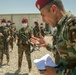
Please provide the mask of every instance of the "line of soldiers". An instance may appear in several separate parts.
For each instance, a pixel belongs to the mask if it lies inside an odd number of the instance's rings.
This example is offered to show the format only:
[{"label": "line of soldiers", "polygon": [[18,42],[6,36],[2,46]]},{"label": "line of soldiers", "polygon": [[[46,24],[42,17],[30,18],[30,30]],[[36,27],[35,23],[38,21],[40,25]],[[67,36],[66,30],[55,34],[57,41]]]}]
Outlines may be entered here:
[{"label": "line of soldiers", "polygon": [[33,29],[33,32],[35,37],[39,37],[39,33],[40,34],[44,37],[45,35],[43,25],[43,23],[40,24],[40,28],[39,25],[39,24],[36,20],[34,23],[34,25],[35,25]]},{"label": "line of soldiers", "polygon": [[[5,54],[7,59],[7,65],[9,62],[9,44],[10,44],[12,49],[13,49],[13,42],[12,38],[13,40],[13,35],[11,31],[12,31],[13,25],[14,23],[9,20],[6,22],[6,20],[4,19],[1,20],[0,31],[0,64],[2,64],[3,60],[3,54]],[[11,42],[11,44],[9,43]]]},{"label": "line of soldiers", "polygon": [[10,57],[9,50],[9,46],[11,46],[11,50],[13,50],[13,41],[15,40],[16,41],[17,39],[18,53],[18,70],[15,72],[20,72],[22,63],[23,54],[25,51],[26,59],[28,63],[29,72],[30,72],[32,67],[31,58],[31,45],[33,47],[33,51],[36,47],[33,43],[31,43],[29,39],[32,37],[32,38],[37,37],[39,37],[40,31],[38,24],[39,23],[35,21],[35,23],[34,21],[35,27],[32,29],[29,28],[28,21],[26,18],[23,18],[22,21],[22,28],[21,28],[17,31],[16,32],[16,27],[12,25],[14,25],[13,21],[12,23],[11,20],[8,20],[7,23],[5,19],[3,19],[1,20],[0,31],[0,63],[2,66],[3,58],[3,54],[6,54],[7,60],[7,64],[8,64],[10,59],[8,58]]}]

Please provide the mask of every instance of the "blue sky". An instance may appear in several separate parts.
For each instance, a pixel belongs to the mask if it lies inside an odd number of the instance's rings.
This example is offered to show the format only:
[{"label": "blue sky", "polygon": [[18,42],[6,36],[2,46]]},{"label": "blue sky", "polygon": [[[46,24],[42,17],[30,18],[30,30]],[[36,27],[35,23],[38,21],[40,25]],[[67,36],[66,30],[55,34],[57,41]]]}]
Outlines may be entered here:
[{"label": "blue sky", "polygon": [[[35,4],[36,0],[0,0],[0,14],[18,14],[22,13],[20,14],[27,13],[39,13],[39,11],[35,6]],[[66,8],[66,10],[70,11],[75,14],[76,14],[76,0],[62,0],[63,3],[65,8]]]}]

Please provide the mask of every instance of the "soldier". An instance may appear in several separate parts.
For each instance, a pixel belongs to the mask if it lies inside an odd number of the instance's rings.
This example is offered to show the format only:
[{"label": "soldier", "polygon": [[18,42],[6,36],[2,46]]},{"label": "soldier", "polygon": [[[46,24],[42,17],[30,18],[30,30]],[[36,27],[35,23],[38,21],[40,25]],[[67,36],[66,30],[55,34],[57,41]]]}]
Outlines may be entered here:
[{"label": "soldier", "polygon": [[[43,37],[40,37],[40,39],[37,38],[37,40],[35,40],[36,38],[35,39],[31,38],[31,40],[35,45],[35,43],[41,46],[42,46],[46,47],[49,51],[53,50],[55,59],[55,63],[59,65],[59,69],[60,70],[56,72],[60,72],[59,71],[62,73],[64,72],[64,74],[63,75],[76,75],[76,47],[75,49],[76,45],[76,18],[71,12],[67,12],[64,7],[61,0],[37,0],[36,5],[36,7],[40,10],[42,17],[43,21],[47,23],[53,27],[55,27],[56,25],[57,29],[56,37],[54,41],[54,46],[52,46],[44,41]],[[44,75],[46,74],[44,73],[43,73]],[[50,73],[49,75],[51,75]],[[63,74],[59,74],[61,75]]]},{"label": "soldier", "polygon": [[0,41],[1,39],[0,44],[0,62],[2,65],[3,59],[3,55],[5,52],[7,59],[7,65],[9,62],[9,55],[8,42],[10,39],[10,38],[7,33],[7,28],[5,27],[6,25],[6,20],[4,19],[2,19],[1,24],[2,26],[0,28]]},{"label": "soldier", "polygon": [[7,22],[7,26],[10,30],[11,20],[8,20]]},{"label": "soldier", "polygon": [[40,29],[39,30],[39,25],[37,21],[35,21],[34,24],[35,25],[33,29],[33,32],[35,37],[39,37]]},{"label": "soldier", "polygon": [[43,37],[45,36],[43,25],[43,23],[41,23],[40,26],[40,32]]},{"label": "soldier", "polygon": [[[12,29],[13,41],[14,42],[16,42],[16,27],[14,26],[12,26],[11,31]],[[13,24],[13,23],[12,22],[12,24]]]},{"label": "soldier", "polygon": [[[25,18],[23,18],[22,21],[22,27],[19,31],[18,38],[18,72],[20,72],[22,62],[23,52],[25,52],[26,58],[26,59],[28,63],[29,72],[30,72],[32,67],[31,62],[31,58],[30,49],[30,45],[28,44],[28,40],[31,36],[30,29],[29,31],[28,24],[28,20]],[[25,36],[27,38],[22,37]]]},{"label": "soldier", "polygon": [[8,32],[7,32],[10,37],[11,37],[9,41],[9,45],[11,46],[11,50],[13,50],[13,44],[14,34],[15,34],[12,29],[14,27],[11,25],[16,24],[10,21],[12,20],[8,20],[7,22]]}]

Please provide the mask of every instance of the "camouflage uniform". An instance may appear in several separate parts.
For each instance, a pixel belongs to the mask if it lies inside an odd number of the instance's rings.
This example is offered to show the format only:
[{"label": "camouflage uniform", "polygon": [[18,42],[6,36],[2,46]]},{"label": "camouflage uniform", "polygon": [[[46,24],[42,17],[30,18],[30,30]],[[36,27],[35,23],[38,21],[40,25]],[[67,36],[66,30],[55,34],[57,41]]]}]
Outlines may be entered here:
[{"label": "camouflage uniform", "polygon": [[7,39],[8,37],[7,32],[7,28],[3,27],[2,26],[0,30],[2,31],[0,31],[3,35],[3,37],[0,37],[0,61],[2,65],[3,57],[4,52],[5,53],[7,58],[7,65],[9,61],[9,52]]},{"label": "camouflage uniform", "polygon": [[47,48],[49,51],[51,47],[54,51],[53,50],[55,57],[55,61],[59,66],[59,71],[62,73],[59,75],[61,75],[64,70],[64,73],[66,73],[66,75],[76,75],[76,19],[72,14],[68,12],[68,13],[65,14],[58,23],[57,26],[57,31],[58,29],[54,43],[54,46],[53,47],[49,46],[47,46]]},{"label": "camouflage uniform", "polygon": [[7,39],[9,36],[7,33],[8,29],[6,26],[4,30],[6,34],[5,36],[6,38],[5,42],[6,40],[5,49],[7,60],[7,65],[9,61],[9,49],[8,44],[9,40],[8,42]]},{"label": "camouflage uniform", "polygon": [[[26,44],[27,39],[24,39],[22,38],[22,35],[21,34],[24,34],[28,39],[30,38],[30,30],[29,29],[25,30],[22,28],[19,30],[19,35],[18,35],[19,39],[18,39],[18,69],[20,69],[21,68],[21,64],[22,64],[22,57],[23,57],[23,52],[25,52],[25,55],[26,55],[26,59],[28,63],[29,72],[31,69],[32,65],[31,65],[31,54],[30,54],[30,45],[29,44]],[[23,40],[22,39],[23,39]]]},{"label": "camouflage uniform", "polygon": [[40,32],[43,37],[45,36],[44,29],[43,27],[40,27]]},{"label": "camouflage uniform", "polygon": [[10,37],[11,37],[9,41],[9,46],[10,44],[12,51],[13,49],[13,36],[12,27],[11,26],[7,26],[8,30],[8,32],[7,32]]},{"label": "camouflage uniform", "polygon": [[33,28],[33,33],[35,37],[39,37],[40,29],[39,31],[39,26],[38,25]]},{"label": "camouflage uniform", "polygon": [[[0,63],[2,64],[3,57],[4,47],[4,37],[2,36],[0,36]],[[3,27],[0,27],[0,33],[2,33],[4,35]]]},{"label": "camouflage uniform", "polygon": [[15,26],[12,26],[12,32],[13,38],[13,42],[16,42],[16,31],[17,33],[16,28]]}]

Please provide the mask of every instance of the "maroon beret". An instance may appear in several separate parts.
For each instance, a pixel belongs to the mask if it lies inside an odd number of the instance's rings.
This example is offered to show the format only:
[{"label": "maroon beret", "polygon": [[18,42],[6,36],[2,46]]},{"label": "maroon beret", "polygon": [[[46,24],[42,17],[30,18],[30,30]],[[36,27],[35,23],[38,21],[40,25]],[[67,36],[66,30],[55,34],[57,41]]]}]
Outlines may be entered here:
[{"label": "maroon beret", "polygon": [[11,23],[11,20],[6,21],[10,23]]},{"label": "maroon beret", "polygon": [[53,1],[54,0],[37,0],[36,3],[36,7],[40,10],[49,3]]},{"label": "maroon beret", "polygon": [[6,19],[2,19],[1,23],[6,23]]},{"label": "maroon beret", "polygon": [[25,18],[23,18],[22,21],[22,23],[27,23],[29,21]]}]

